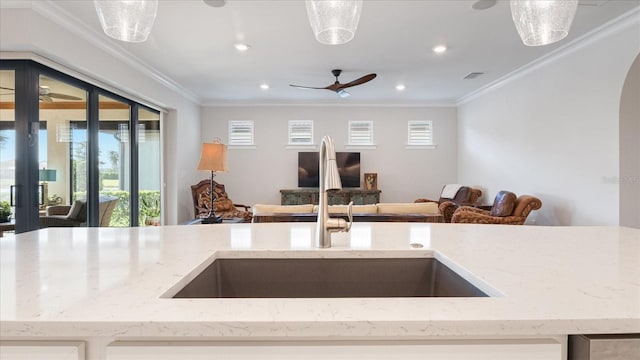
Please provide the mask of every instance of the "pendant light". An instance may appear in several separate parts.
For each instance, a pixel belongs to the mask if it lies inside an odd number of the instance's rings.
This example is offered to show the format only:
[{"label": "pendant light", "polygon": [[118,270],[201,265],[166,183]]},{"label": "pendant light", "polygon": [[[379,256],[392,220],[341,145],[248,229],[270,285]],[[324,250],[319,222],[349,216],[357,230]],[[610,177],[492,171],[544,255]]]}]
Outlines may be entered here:
[{"label": "pendant light", "polygon": [[115,39],[127,42],[143,42],[147,40],[156,17],[156,13],[158,4],[158,0],[94,0],[94,5],[104,32],[109,36]]},{"label": "pendant light", "polygon": [[512,17],[518,32],[525,45],[530,46],[538,46],[550,44],[559,41],[567,36],[577,9],[578,4],[578,0],[511,0],[510,3]]},{"label": "pendant light", "polygon": [[306,4],[307,12],[312,29],[317,40],[322,44],[337,45],[346,43],[353,39],[359,20],[363,2],[362,0],[306,0]]}]

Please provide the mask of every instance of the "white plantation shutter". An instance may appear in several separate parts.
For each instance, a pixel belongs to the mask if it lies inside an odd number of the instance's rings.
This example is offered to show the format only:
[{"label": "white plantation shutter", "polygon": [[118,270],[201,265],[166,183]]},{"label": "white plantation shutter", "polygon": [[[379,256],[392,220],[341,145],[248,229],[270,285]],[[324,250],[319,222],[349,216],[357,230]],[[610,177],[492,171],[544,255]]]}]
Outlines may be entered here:
[{"label": "white plantation shutter", "polygon": [[374,145],[373,140],[373,121],[349,121],[349,128],[348,145]]},{"label": "white plantation shutter", "polygon": [[408,121],[408,145],[433,145],[433,126],[432,121]]},{"label": "white plantation shutter", "polygon": [[289,120],[289,145],[313,145],[313,120]]},{"label": "white plantation shutter", "polygon": [[254,121],[229,121],[229,145],[251,146],[254,145]]}]

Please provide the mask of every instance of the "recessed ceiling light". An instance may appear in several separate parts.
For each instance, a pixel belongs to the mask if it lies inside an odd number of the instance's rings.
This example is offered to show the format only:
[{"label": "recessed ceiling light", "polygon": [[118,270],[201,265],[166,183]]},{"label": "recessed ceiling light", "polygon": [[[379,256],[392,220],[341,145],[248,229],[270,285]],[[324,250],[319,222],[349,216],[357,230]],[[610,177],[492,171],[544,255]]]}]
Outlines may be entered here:
[{"label": "recessed ceiling light", "polygon": [[261,83],[260,88],[264,90],[268,90],[270,88],[268,84],[262,84]]},{"label": "recessed ceiling light", "polygon": [[401,84],[396,85],[396,90],[401,91],[403,91],[405,89],[405,85]]},{"label": "recessed ceiling light", "polygon": [[250,46],[246,44],[242,43],[238,43],[234,44],[235,49],[241,52],[245,52],[245,51],[249,50]]},{"label": "recessed ceiling light", "polygon": [[447,49],[448,48],[444,45],[440,45],[433,47],[433,49],[432,50],[436,53],[441,54],[439,53],[444,53]]}]

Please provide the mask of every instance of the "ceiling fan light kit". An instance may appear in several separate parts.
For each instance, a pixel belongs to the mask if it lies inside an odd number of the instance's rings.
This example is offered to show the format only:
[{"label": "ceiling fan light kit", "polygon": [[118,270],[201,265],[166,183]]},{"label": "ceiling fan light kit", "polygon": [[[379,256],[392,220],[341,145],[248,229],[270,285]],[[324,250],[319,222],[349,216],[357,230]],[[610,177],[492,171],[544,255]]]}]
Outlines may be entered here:
[{"label": "ceiling fan light kit", "polygon": [[511,0],[510,4],[512,16],[514,22],[517,30],[524,44],[528,46],[538,46],[551,44],[563,39],[567,36],[576,12],[578,4],[578,0]]},{"label": "ceiling fan light kit", "polygon": [[357,28],[362,8],[363,0],[306,0],[306,4],[307,12],[312,29],[316,38],[320,43],[330,45],[337,45],[346,43],[353,39]]},{"label": "ceiling fan light kit", "polygon": [[103,30],[107,35],[115,39],[127,42],[142,42],[146,41],[150,33],[155,20],[158,4],[158,0],[94,0],[94,5]]}]

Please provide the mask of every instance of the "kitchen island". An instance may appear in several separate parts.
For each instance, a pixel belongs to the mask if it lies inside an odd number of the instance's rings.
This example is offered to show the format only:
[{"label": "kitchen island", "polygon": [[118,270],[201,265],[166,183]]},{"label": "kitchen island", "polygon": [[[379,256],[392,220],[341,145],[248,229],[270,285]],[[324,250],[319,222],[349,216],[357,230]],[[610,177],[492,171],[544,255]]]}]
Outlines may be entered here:
[{"label": "kitchen island", "polygon": [[[4,352],[70,351],[72,359],[172,359],[171,354],[189,353],[188,358],[199,359],[198,354],[220,353],[220,359],[286,358],[285,353],[294,358],[364,358],[387,359],[385,352],[404,354],[403,359],[418,359],[429,351],[468,354],[482,360],[481,354],[531,353],[531,359],[560,359],[566,356],[567,334],[619,334],[640,333],[640,230],[620,227],[553,227],[410,223],[355,223],[350,233],[334,234],[331,249],[317,249],[314,243],[315,223],[275,223],[271,224],[235,224],[133,228],[52,228],[0,238],[0,338]],[[197,299],[171,298],[186,284],[217,258],[319,258],[376,258],[435,257],[490,297],[270,299]]]}]

